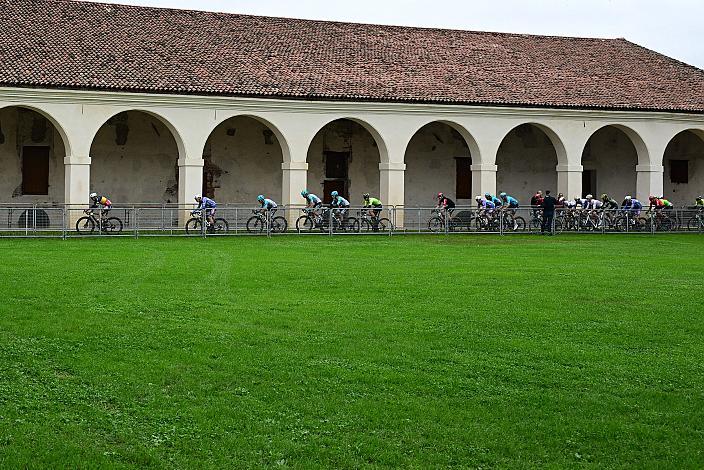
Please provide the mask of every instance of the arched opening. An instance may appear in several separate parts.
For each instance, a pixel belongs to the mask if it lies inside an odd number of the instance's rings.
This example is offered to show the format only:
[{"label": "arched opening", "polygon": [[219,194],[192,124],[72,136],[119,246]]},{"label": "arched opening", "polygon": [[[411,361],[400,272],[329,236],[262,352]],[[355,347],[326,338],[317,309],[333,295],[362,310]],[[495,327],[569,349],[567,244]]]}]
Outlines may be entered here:
[{"label": "arched opening", "polygon": [[179,175],[178,166],[179,151],[174,135],[160,118],[142,111],[126,111],[112,117],[100,127],[93,140],[90,152],[91,160],[91,190],[108,196],[116,206],[138,203],[177,203]]},{"label": "arched opening", "polygon": [[66,145],[59,131],[50,118],[32,109],[21,107],[7,107],[0,110],[0,203],[9,205],[16,204],[62,204],[64,200],[64,159],[66,155]]},{"label": "arched opening", "polygon": [[471,171],[472,157],[470,149],[464,137],[452,125],[442,122],[433,122],[424,126],[415,133],[408,144],[405,155],[406,170],[405,175],[405,206],[410,207],[422,207],[433,206],[437,202],[435,198],[438,192],[443,192],[460,205],[472,204],[472,178]]},{"label": "arched opening", "polygon": [[606,193],[617,199],[628,194],[635,196],[637,181],[636,167],[638,163],[638,152],[632,140],[623,129],[610,125],[600,129],[593,134],[586,143],[582,156],[583,173],[582,178],[582,196],[592,194],[596,197],[602,193]]},{"label": "arched opening", "polygon": [[328,204],[331,199],[330,193],[336,190],[354,205],[359,205],[365,192],[378,196],[380,188],[379,165],[381,158],[377,143],[371,132],[358,122],[348,119],[339,119],[325,125],[313,138],[309,147],[307,156],[308,168],[308,190],[318,195]]},{"label": "arched opening", "polygon": [[539,190],[543,191],[548,190],[555,192],[557,187],[557,174],[558,154],[555,146],[545,130],[534,124],[523,124],[516,127],[505,136],[498,150],[496,159],[497,171],[497,192],[505,192],[513,196],[523,204],[527,205],[532,195]]},{"label": "arched opening", "polygon": [[704,131],[683,131],[675,136],[669,143],[664,154],[664,193],[675,205],[692,205],[697,197],[704,193]]},{"label": "arched opening", "polygon": [[237,116],[225,120],[214,129],[207,140],[203,154],[204,163],[203,184],[203,194],[214,199],[220,203],[227,203],[255,205],[257,195],[262,194],[280,203],[282,195],[282,173],[283,151],[275,132],[268,126],[255,118],[244,116]]}]

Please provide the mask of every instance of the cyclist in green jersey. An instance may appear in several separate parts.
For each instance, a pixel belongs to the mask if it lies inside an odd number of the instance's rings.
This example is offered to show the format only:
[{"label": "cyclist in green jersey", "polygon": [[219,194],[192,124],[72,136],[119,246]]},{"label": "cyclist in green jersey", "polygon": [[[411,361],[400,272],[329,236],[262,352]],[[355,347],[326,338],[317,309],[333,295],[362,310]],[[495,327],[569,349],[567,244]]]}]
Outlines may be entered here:
[{"label": "cyclist in green jersey", "polygon": [[698,196],[696,199],[695,203],[695,207],[698,209],[704,209],[704,196]]},{"label": "cyclist in green jersey", "polygon": [[368,211],[369,215],[373,217],[378,218],[381,212],[383,207],[381,202],[379,199],[371,197],[369,193],[364,193],[363,198],[364,208],[369,208],[370,210]]}]

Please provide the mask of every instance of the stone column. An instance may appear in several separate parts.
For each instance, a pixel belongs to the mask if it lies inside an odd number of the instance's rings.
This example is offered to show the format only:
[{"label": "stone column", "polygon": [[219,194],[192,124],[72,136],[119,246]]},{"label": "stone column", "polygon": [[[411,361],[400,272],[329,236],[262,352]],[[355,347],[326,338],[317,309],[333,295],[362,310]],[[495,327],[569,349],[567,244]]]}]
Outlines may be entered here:
[{"label": "stone column", "polygon": [[[385,207],[394,206],[404,206],[405,202],[405,192],[404,188],[406,163],[379,163],[380,179],[380,193],[379,197]],[[398,210],[395,216],[396,218],[395,225],[400,228],[403,227],[403,210]],[[384,216],[392,219],[392,214],[388,211]]]},{"label": "stone column", "polygon": [[282,163],[282,204],[290,207],[286,212],[286,216],[289,224],[289,228],[295,228],[293,225],[300,214],[298,209],[291,208],[291,206],[300,206],[306,204],[300,194],[302,190],[307,189],[307,178],[308,162],[295,162],[291,161]]},{"label": "stone column", "polygon": [[567,165],[557,165],[556,169],[558,177],[558,183],[557,192],[562,193],[568,200],[578,196],[582,197],[582,179],[583,165]]},{"label": "stone column", "polygon": [[64,203],[67,210],[67,224],[71,228],[82,215],[82,210],[87,208],[89,204],[90,184],[90,173],[91,157],[85,157],[67,156],[64,160],[65,188],[65,192]]},{"label": "stone column", "polygon": [[470,167],[472,174],[472,189],[475,195],[482,195],[487,192],[492,194],[496,194],[496,175],[498,168],[498,166],[494,164],[474,164]]},{"label": "stone column", "polygon": [[653,195],[659,197],[663,195],[664,181],[664,167],[660,165],[637,165],[636,168],[637,176],[636,193],[636,197],[645,204],[648,200],[649,195]]},{"label": "stone column", "polygon": [[178,159],[179,172],[178,193],[178,205],[186,210],[179,210],[179,222],[183,225],[190,216],[190,212],[196,203],[193,196],[202,193],[204,159]]}]

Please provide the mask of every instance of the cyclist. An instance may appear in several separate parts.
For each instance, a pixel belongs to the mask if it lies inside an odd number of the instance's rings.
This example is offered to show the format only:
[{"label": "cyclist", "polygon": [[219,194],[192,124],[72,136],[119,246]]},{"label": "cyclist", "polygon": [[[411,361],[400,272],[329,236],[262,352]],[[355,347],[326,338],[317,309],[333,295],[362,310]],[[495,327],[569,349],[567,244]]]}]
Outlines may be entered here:
[{"label": "cyclist", "polygon": [[616,200],[608,196],[609,195],[605,193],[601,195],[602,206],[602,210],[613,209],[618,209],[619,205]]},{"label": "cyclist", "polygon": [[558,193],[556,207],[558,208],[562,208],[566,207],[566,199],[563,193]]},{"label": "cyclist", "polygon": [[192,210],[192,216],[195,211],[201,210],[205,210],[206,218],[208,225],[208,230],[212,227],[214,228],[215,221],[215,217],[216,209],[217,205],[215,201],[207,197],[200,195],[195,195],[194,198],[198,205],[194,212]]},{"label": "cyclist", "polygon": [[584,203],[583,204],[583,208],[588,210],[593,211],[600,209],[603,205],[601,201],[594,199],[593,195],[589,194],[588,194]]},{"label": "cyclist", "polygon": [[621,209],[626,212],[631,212],[633,216],[639,216],[643,207],[641,201],[634,199],[629,195],[625,197],[625,198],[622,204]]},{"label": "cyclist", "polygon": [[475,199],[477,202],[477,208],[481,214],[483,211],[488,216],[492,215],[496,207],[492,200],[489,200],[479,195]]},{"label": "cyclist", "polygon": [[456,206],[455,202],[451,199],[445,196],[441,191],[437,196],[438,202],[436,209],[442,210],[447,212],[447,214],[451,217],[454,210]]},{"label": "cyclist", "polygon": [[277,210],[278,206],[276,202],[272,200],[267,198],[263,195],[258,195],[257,200],[261,205],[261,211],[269,211],[272,218]]},{"label": "cyclist", "polygon": [[663,205],[663,207],[664,209],[669,211],[674,209],[674,205],[668,200],[663,197],[665,196],[662,196],[659,198]]},{"label": "cyclist", "polygon": [[305,199],[307,204],[306,207],[310,209],[316,209],[322,207],[322,200],[316,195],[311,193],[307,190],[303,190],[300,194]]},{"label": "cyclist", "polygon": [[664,204],[660,199],[653,195],[652,195],[650,196],[649,197],[649,205],[648,212],[650,212],[654,210],[659,211],[663,208]]},{"label": "cyclist", "polygon": [[381,213],[383,206],[380,200],[376,198],[370,197],[370,193],[364,193],[363,196],[363,208],[369,208],[368,214],[375,220],[378,219],[380,213]]},{"label": "cyclist", "polygon": [[501,192],[499,196],[502,203],[502,207],[504,207],[510,210],[514,216],[517,208],[519,208],[519,201],[505,192]]},{"label": "cyclist", "polygon": [[700,209],[704,209],[704,196],[698,196],[696,199],[695,204],[695,208]]},{"label": "cyclist", "polygon": [[503,205],[503,201],[499,198],[487,192],[484,196],[488,200],[492,202],[497,209],[502,207]]},{"label": "cyclist", "polygon": [[90,210],[97,209],[99,208],[101,217],[107,215],[112,208],[112,204],[110,200],[105,196],[101,196],[94,192],[89,195],[90,201]]},{"label": "cyclist", "polygon": [[343,224],[343,222],[346,218],[350,205],[349,201],[343,197],[339,195],[338,191],[332,191],[331,195],[332,199],[331,206],[333,209],[333,213],[341,224]]}]

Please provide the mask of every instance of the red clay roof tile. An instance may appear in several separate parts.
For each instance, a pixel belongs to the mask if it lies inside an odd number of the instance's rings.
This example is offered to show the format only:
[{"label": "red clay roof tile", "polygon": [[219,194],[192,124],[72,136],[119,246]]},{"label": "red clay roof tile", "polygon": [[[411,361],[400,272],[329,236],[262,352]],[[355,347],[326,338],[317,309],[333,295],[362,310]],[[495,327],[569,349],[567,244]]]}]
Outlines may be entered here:
[{"label": "red clay roof tile", "polygon": [[621,39],[589,39],[354,24],[151,8],[61,0],[0,0],[0,85],[7,86],[128,91],[137,92],[289,98],[293,99],[413,102],[482,105],[657,110],[702,113],[704,109],[704,71]]}]

